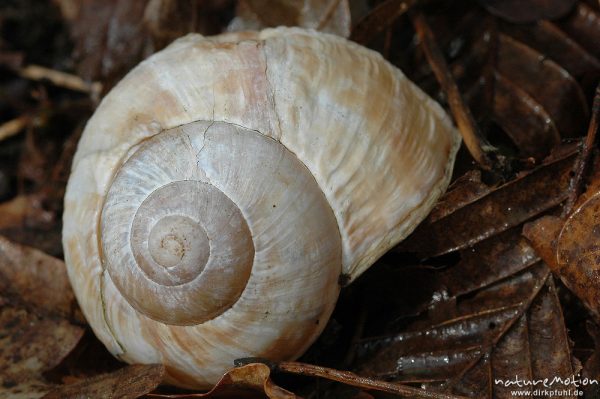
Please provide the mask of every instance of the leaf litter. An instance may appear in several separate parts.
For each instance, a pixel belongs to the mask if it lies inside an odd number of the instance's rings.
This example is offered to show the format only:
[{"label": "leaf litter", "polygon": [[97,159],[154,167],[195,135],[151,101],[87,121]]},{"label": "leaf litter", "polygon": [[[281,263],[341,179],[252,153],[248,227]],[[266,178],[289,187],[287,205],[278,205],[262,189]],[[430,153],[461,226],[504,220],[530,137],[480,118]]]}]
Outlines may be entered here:
[{"label": "leaf litter", "polygon": [[[309,2],[303,9],[294,1],[277,1],[278,7],[267,8],[262,1],[204,0],[200,1],[150,0],[135,2],[57,0],[43,7],[28,0],[0,6],[0,67],[8,73],[0,82],[0,128],[9,132],[0,142],[0,235],[0,272],[0,392],[7,397],[141,397],[154,390],[148,397],[311,397],[368,398],[382,395],[446,398],[512,398],[513,386],[497,382],[577,376],[600,379],[596,240],[600,182],[595,139],[579,140],[588,125],[591,101],[600,75],[600,7],[593,1],[553,0],[453,2],[381,0],[357,6],[356,1]],[[160,365],[122,365],[111,358],[89,331],[82,337],[86,324],[74,301],[62,262],[46,254],[61,256],[60,219],[64,189],[79,133],[98,100],[91,87],[101,87],[104,93],[134,64],[188,31],[209,34],[222,32],[233,18],[247,19],[249,9],[260,26],[303,23],[335,32],[378,50],[451,111],[470,149],[459,152],[453,184],[424,223],[408,239],[383,257],[371,270],[344,291],[325,333],[299,362],[272,364],[266,359],[233,369],[208,393],[186,392],[169,387],[156,388],[165,372]],[[28,65],[39,66],[45,75],[35,80],[21,73]],[[49,15],[36,31],[23,30],[33,16]],[[572,385],[556,383],[552,388],[566,390],[556,397],[575,397],[564,392]],[[585,398],[598,396],[598,387],[585,386]],[[35,43],[45,42],[54,39],[51,55]],[[349,20],[354,7],[365,9],[361,18]]]}]

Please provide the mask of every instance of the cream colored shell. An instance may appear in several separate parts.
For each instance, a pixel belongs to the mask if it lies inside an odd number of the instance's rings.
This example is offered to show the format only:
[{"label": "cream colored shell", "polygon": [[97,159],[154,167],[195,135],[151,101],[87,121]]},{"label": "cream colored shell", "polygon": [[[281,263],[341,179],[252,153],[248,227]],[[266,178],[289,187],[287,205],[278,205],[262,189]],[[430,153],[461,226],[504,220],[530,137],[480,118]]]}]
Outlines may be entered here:
[{"label": "cream colored shell", "polygon": [[[295,28],[277,28],[255,33],[227,34],[215,37],[186,36],[137,66],[106,96],[87,125],[78,148],[66,194],[63,239],[69,275],[80,305],[95,333],[114,355],[128,362],[165,363],[170,383],[193,388],[208,388],[240,357],[258,356],[278,360],[295,358],[302,354],[324,328],[338,297],[340,276],[353,280],[416,227],[446,188],[460,139],[444,111],[378,54],[339,37]],[[231,287],[220,288],[231,277]]]}]

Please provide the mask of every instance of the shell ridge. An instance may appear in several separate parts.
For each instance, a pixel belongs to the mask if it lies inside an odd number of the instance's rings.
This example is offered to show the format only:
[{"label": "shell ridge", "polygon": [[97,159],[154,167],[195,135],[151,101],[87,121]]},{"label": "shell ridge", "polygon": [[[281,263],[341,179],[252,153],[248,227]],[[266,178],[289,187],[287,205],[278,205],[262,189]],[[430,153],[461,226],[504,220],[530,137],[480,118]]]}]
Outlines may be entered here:
[{"label": "shell ridge", "polygon": [[265,80],[268,86],[268,100],[272,110],[275,116],[277,125],[277,130],[274,134],[274,138],[279,142],[281,142],[282,132],[281,119],[276,107],[275,100],[275,90],[273,85],[269,78],[269,61],[265,47],[264,42],[260,42],[260,47],[265,63],[264,74]]},{"label": "shell ridge", "polygon": [[[372,255],[361,260],[350,273],[352,281],[366,270],[366,268],[382,256],[392,246],[396,245],[411,233],[416,228],[418,224],[406,224],[406,221],[416,218],[419,219],[421,215],[426,214],[430,210],[445,191],[452,174],[453,168],[453,162],[449,162],[446,166],[444,173],[431,188],[430,195],[427,200],[421,203],[418,207],[413,209],[403,218],[386,234],[384,239],[377,249],[373,250]],[[449,157],[453,160],[458,151],[462,141],[459,135],[454,137],[449,153]],[[444,122],[451,123],[445,113],[443,115]],[[404,228],[399,230],[397,228],[404,223]]]},{"label": "shell ridge", "polygon": [[124,345],[120,341],[117,336],[113,327],[109,320],[107,313],[107,307],[106,303],[104,290],[105,290],[104,276],[106,272],[106,268],[102,265],[102,270],[99,276],[100,281],[99,283],[100,293],[100,297],[102,309],[103,322],[105,323],[110,334],[121,351],[121,353],[114,354],[117,356],[121,356],[126,355],[127,351]]}]

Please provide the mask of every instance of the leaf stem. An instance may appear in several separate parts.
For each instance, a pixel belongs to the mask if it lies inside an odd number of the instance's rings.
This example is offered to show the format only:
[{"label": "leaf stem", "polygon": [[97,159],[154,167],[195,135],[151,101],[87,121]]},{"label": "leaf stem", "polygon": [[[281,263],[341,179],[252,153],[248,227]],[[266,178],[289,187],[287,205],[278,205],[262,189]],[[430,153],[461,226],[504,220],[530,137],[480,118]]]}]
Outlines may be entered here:
[{"label": "leaf stem", "polygon": [[383,381],[360,376],[348,371],[343,371],[320,366],[297,362],[281,362],[276,365],[276,370],[283,372],[313,377],[318,377],[339,382],[364,389],[375,390],[418,399],[466,399],[466,397],[432,391],[428,391],[418,388],[406,385]]},{"label": "leaf stem", "polygon": [[575,164],[575,168],[573,177],[570,182],[569,189],[569,196],[563,209],[563,216],[570,214],[577,199],[583,190],[584,178],[585,172],[588,170],[591,159],[592,152],[598,131],[600,115],[600,84],[598,84],[595,92],[592,109],[592,113],[588,129],[586,138],[583,144],[583,147]]}]

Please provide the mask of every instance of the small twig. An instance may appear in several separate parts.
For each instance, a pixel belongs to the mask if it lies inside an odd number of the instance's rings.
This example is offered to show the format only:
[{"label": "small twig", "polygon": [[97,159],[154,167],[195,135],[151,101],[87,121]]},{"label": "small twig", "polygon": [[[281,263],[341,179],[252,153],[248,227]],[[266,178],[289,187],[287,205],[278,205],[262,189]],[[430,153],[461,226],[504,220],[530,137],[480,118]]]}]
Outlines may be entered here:
[{"label": "small twig", "polygon": [[388,382],[359,376],[351,372],[338,370],[320,366],[296,362],[281,362],[276,365],[276,370],[289,373],[313,377],[318,377],[339,382],[356,387],[390,393],[418,399],[466,399],[466,397],[431,391],[428,391],[406,385]]},{"label": "small twig", "polygon": [[21,116],[14,119],[7,121],[0,125],[0,141],[4,140],[17,134],[21,132],[27,125],[29,118],[25,116]]},{"label": "small twig", "polygon": [[426,57],[439,84],[446,95],[449,107],[460,131],[462,135],[467,148],[475,160],[484,170],[491,170],[496,165],[489,156],[496,149],[484,139],[479,131],[472,115],[469,109],[465,104],[462,98],[456,83],[453,78],[443,55],[436,42],[433,32],[425,20],[424,16],[419,12],[410,13],[411,19],[417,34],[420,40]]},{"label": "small twig", "polygon": [[87,82],[78,76],[64,72],[51,69],[36,65],[30,65],[18,70],[19,75],[24,78],[38,81],[47,80],[53,84],[60,87],[89,94],[94,99],[98,99],[102,89],[102,84],[98,82]]},{"label": "small twig", "polygon": [[600,84],[598,84],[593,101],[592,113],[585,141],[583,147],[575,164],[574,174],[569,185],[569,197],[568,197],[562,212],[562,217],[570,214],[577,199],[583,190],[584,180],[584,176],[589,167],[599,125],[600,113]]}]

